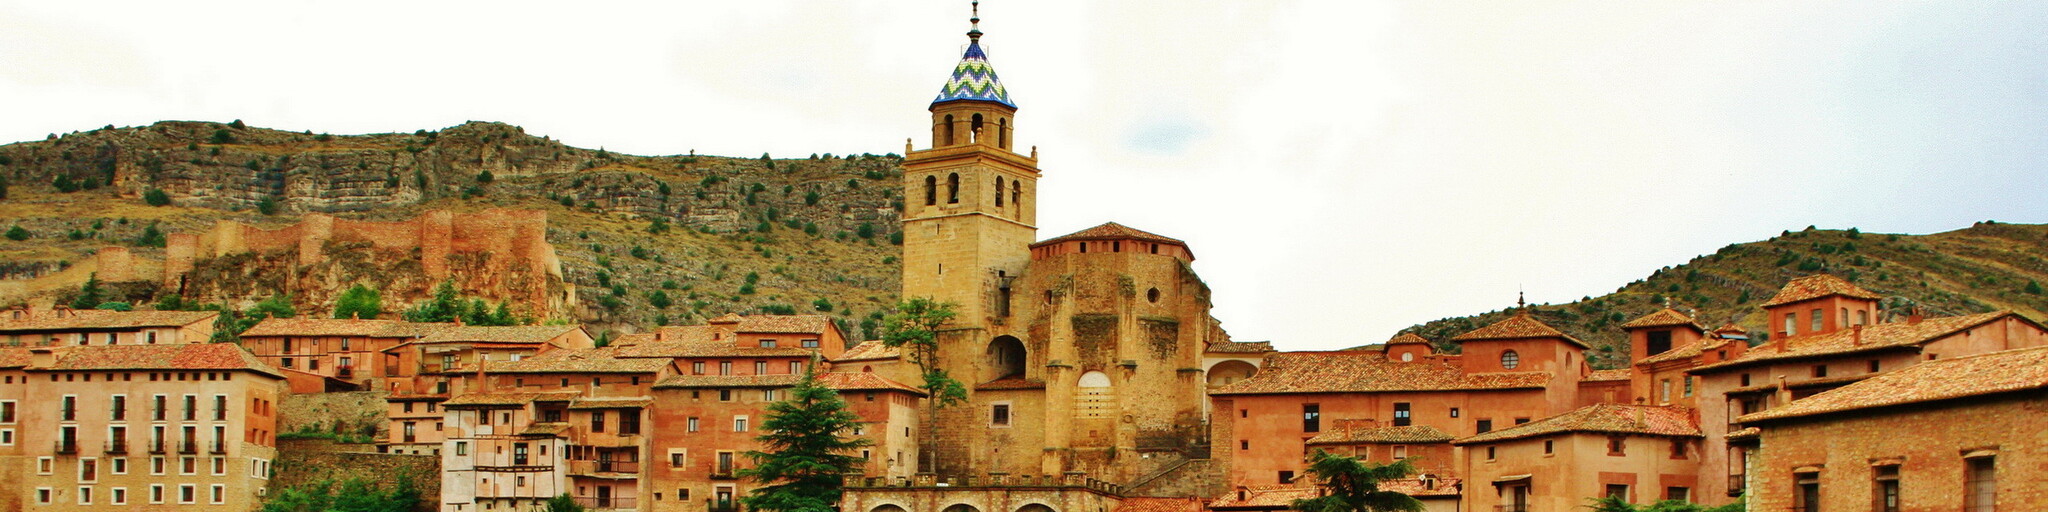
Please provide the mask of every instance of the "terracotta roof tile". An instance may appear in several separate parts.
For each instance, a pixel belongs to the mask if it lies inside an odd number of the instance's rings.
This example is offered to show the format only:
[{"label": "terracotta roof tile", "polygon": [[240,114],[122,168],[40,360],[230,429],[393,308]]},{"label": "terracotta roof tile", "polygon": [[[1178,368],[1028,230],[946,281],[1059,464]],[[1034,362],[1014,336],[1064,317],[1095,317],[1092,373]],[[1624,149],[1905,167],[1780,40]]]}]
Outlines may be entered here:
[{"label": "terracotta roof tile", "polygon": [[1266,353],[1274,351],[1270,341],[1245,342],[1223,341],[1208,344],[1204,351],[1210,353]]},{"label": "terracotta roof tile", "polygon": [[926,396],[925,392],[910,385],[892,380],[870,372],[828,372],[819,374],[817,378],[821,385],[831,389],[842,391],[879,390],[908,392],[918,396]]},{"label": "terracotta roof tile", "polygon": [[520,435],[560,435],[571,430],[572,426],[567,423],[561,422],[537,422],[531,424],[525,429],[520,432]]},{"label": "terracotta roof tile", "polygon": [[282,377],[278,370],[260,361],[239,345],[226,343],[198,343],[192,344],[85,346],[62,347],[30,350],[52,350],[56,356],[54,364],[41,367],[30,365],[29,370],[57,371],[142,370],[247,370]]},{"label": "terracotta roof tile", "polygon": [[1797,400],[1780,407],[1739,417],[1738,421],[1745,423],[1827,414],[1853,410],[1929,402],[2000,393],[2048,388],[2048,347],[2036,347],[1929,361],[1872,376],[1859,382]]},{"label": "terracotta roof tile", "polygon": [[1591,348],[1589,345],[1558,330],[1529,315],[1526,311],[1517,313],[1502,321],[1465,333],[1452,337],[1453,341],[1499,340],[1537,338],[1560,338],[1583,348]]},{"label": "terracotta roof tile", "polygon": [[1707,329],[1697,324],[1692,317],[1667,307],[1625,323],[1619,327],[1626,329],[1672,326],[1689,326],[1703,332]]},{"label": "terracotta roof tile", "polygon": [[656,342],[620,347],[617,353],[620,358],[681,358],[704,357],[807,357],[818,350],[798,347],[763,348],[756,346],[736,346],[733,341],[721,341],[693,342]]},{"label": "terracotta roof tile", "polygon": [[21,368],[25,367],[30,363],[31,359],[30,349],[17,347],[13,348],[8,348],[0,347],[0,369],[15,368]]},{"label": "terracotta roof tile", "polygon": [[975,390],[1010,390],[1043,389],[1047,386],[1042,380],[1030,379],[1018,376],[1012,376],[983,383],[975,386]]},{"label": "terracotta roof tile", "polygon": [[1201,498],[1128,497],[1121,500],[1113,512],[1202,512],[1203,504]]},{"label": "terracotta roof tile", "polygon": [[1388,346],[1406,344],[1431,344],[1428,340],[1420,336],[1413,333],[1401,333],[1396,336],[1383,343]]},{"label": "terracotta roof tile", "polygon": [[1592,382],[1625,381],[1630,380],[1632,376],[1632,369],[1628,368],[1622,368],[1620,369],[1609,369],[1595,370],[1580,380],[1583,382]]},{"label": "terracotta roof tile", "polygon": [[372,337],[422,337],[444,328],[453,327],[451,323],[419,323],[390,320],[328,319],[320,318],[268,318],[242,333],[242,337],[285,336],[349,336]]},{"label": "terracotta roof tile", "polygon": [[536,401],[570,401],[579,396],[578,392],[571,391],[561,392],[524,392],[502,393],[468,393],[454,396],[441,403],[443,407],[480,406],[505,406],[522,405]]},{"label": "terracotta roof tile", "polygon": [[888,347],[878,340],[872,340],[859,343],[843,352],[833,361],[837,362],[896,359],[901,357],[901,351],[897,348]]},{"label": "terracotta roof tile", "polygon": [[822,315],[751,315],[743,317],[735,329],[736,333],[821,334],[836,328],[830,317]]},{"label": "terracotta roof tile", "polygon": [[416,341],[423,344],[473,342],[519,343],[541,344],[567,334],[582,327],[573,325],[499,326],[466,326],[453,326],[436,331]]},{"label": "terracotta roof tile", "polygon": [[1434,443],[1451,441],[1455,437],[1431,426],[1420,425],[1360,428],[1347,428],[1341,426],[1321,433],[1304,442],[1309,445],[1322,445],[1368,443]]},{"label": "terracotta roof tile", "polygon": [[653,399],[646,397],[579,397],[572,400],[567,408],[576,410],[629,408],[643,408],[653,405]]},{"label": "terracotta roof tile", "polygon": [[1875,300],[1883,299],[1883,296],[1864,289],[1841,278],[1828,274],[1816,274],[1790,280],[1775,296],[1763,303],[1760,307],[1769,307],[1798,302],[1836,295]]},{"label": "terracotta roof tile", "polygon": [[1339,351],[1335,352],[1283,352],[1268,354],[1261,371],[1253,377],[1226,385],[1210,392],[1215,395],[1344,392],[1374,392],[1542,388],[1550,379],[1552,374],[1545,372],[1505,372],[1464,374],[1457,366],[1435,359],[1412,362],[1389,361],[1384,353],[1365,351]]},{"label": "terracotta roof tile", "polygon": [[1318,488],[1310,486],[1270,486],[1266,487],[1254,487],[1226,494],[1209,502],[1209,508],[1216,509],[1254,508],[1259,509],[1286,509],[1294,500],[1314,498],[1318,496]]},{"label": "terracotta roof tile", "polygon": [[1053,238],[1031,244],[1032,248],[1069,241],[1084,240],[1102,240],[1123,239],[1165,243],[1186,246],[1184,241],[1139,230],[1113,222],[1108,222],[1103,224],[1066,235]]},{"label": "terracotta roof tile", "polygon": [[1674,407],[1609,404],[1597,404],[1528,423],[1456,440],[1453,444],[1464,445],[1495,442],[1573,432],[1649,435],[1679,437],[1704,437],[1692,420],[1689,410]]},{"label": "terracotta roof tile", "polygon": [[61,317],[45,313],[17,320],[8,315],[5,319],[0,319],[0,332],[66,331],[71,330],[121,329],[132,329],[148,327],[178,327],[215,321],[219,313],[208,311],[143,311],[71,310]]},{"label": "terracotta roof tile", "polygon": [[675,375],[661,380],[653,386],[658,389],[667,388],[752,388],[793,386],[801,377],[800,375],[782,374],[778,375]]},{"label": "terracotta roof tile", "polygon": [[1439,478],[1431,485],[1425,485],[1421,479],[1411,478],[1407,479],[1386,481],[1379,486],[1381,490],[1398,492],[1414,497],[1456,497],[1462,479],[1452,478]]},{"label": "terracotta roof tile", "polygon": [[1785,338],[1750,348],[1740,357],[1728,361],[1696,367],[1692,372],[1701,373],[1774,361],[1786,360],[1915,347],[1964,330],[2008,317],[2016,317],[2039,328],[2038,324],[2010,312],[1999,311],[1972,315],[1930,318],[1917,322],[1894,322],[1869,325],[1860,330],[1844,329],[1823,333]]},{"label": "terracotta roof tile", "polygon": [[657,373],[672,362],[658,358],[625,358],[616,356],[621,348],[606,347],[591,349],[560,349],[543,353],[517,361],[488,363],[485,370],[492,373]]}]

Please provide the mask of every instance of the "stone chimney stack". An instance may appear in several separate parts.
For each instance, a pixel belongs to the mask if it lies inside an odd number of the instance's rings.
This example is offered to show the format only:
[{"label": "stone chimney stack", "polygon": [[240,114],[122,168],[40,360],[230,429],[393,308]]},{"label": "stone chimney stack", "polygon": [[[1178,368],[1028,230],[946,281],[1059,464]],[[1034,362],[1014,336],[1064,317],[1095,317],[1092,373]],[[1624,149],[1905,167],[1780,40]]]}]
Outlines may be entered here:
[{"label": "stone chimney stack", "polygon": [[30,359],[31,367],[40,368],[47,368],[55,365],[56,361],[56,355],[53,349],[47,348],[37,348],[31,350],[31,357]]}]

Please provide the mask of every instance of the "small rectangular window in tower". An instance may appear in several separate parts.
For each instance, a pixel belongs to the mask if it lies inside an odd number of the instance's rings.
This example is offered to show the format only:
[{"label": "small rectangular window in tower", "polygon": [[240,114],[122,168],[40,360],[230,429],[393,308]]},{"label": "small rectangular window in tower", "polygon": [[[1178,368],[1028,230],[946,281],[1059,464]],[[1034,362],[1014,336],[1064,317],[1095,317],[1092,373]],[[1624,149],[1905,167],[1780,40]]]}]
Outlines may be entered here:
[{"label": "small rectangular window in tower", "polygon": [[1409,426],[1411,423],[1411,415],[1410,404],[1405,402],[1398,402],[1393,404],[1393,426]]},{"label": "small rectangular window in tower", "polygon": [[1877,512],[1900,512],[1900,504],[1899,466],[1895,465],[1874,466],[1873,505],[1873,510]]},{"label": "small rectangular window in tower", "polygon": [[1303,404],[1303,432],[1320,432],[1320,411],[1319,404]]},{"label": "small rectangular window in tower", "polygon": [[992,409],[991,424],[994,426],[1010,426],[1010,404],[993,404]]}]

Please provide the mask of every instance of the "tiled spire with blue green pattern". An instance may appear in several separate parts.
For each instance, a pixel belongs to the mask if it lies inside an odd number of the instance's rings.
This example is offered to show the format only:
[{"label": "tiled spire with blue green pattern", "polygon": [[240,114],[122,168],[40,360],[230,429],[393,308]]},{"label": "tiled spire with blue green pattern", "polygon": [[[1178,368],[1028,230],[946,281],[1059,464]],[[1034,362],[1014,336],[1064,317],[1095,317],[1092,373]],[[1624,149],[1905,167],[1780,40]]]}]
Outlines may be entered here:
[{"label": "tiled spire with blue green pattern", "polygon": [[995,102],[1016,109],[1007,91],[996,74],[979,44],[979,37],[983,34],[978,28],[978,1],[974,1],[975,14],[970,20],[973,27],[967,34],[971,40],[962,58],[932,104],[966,100]]}]

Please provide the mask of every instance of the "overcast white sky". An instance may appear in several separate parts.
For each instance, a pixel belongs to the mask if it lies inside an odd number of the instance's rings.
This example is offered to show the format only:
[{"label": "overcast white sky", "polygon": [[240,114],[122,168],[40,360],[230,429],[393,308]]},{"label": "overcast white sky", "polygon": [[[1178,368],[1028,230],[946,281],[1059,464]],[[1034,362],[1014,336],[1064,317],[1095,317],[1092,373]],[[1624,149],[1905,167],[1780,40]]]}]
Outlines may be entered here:
[{"label": "overcast white sky", "polygon": [[[1285,349],[1333,348],[1380,341],[1408,324],[1511,306],[1519,287],[1535,302],[1562,302],[1600,293],[1719,247],[1809,226],[1923,234],[1965,227],[1974,221],[2043,222],[2048,214],[2048,2],[1418,2],[989,0],[981,7],[992,61],[1020,106],[1018,141],[1042,149],[1041,238],[1111,220],[1190,241],[1226,328],[1239,340],[1272,340]],[[338,133],[409,131],[483,119],[507,122],[575,145],[637,154],[806,155],[901,152],[904,139],[928,133],[925,110],[965,42],[966,1],[524,2],[330,1],[146,2],[0,0],[0,141],[36,140],[49,133],[177,119],[244,120],[256,126]]]}]

